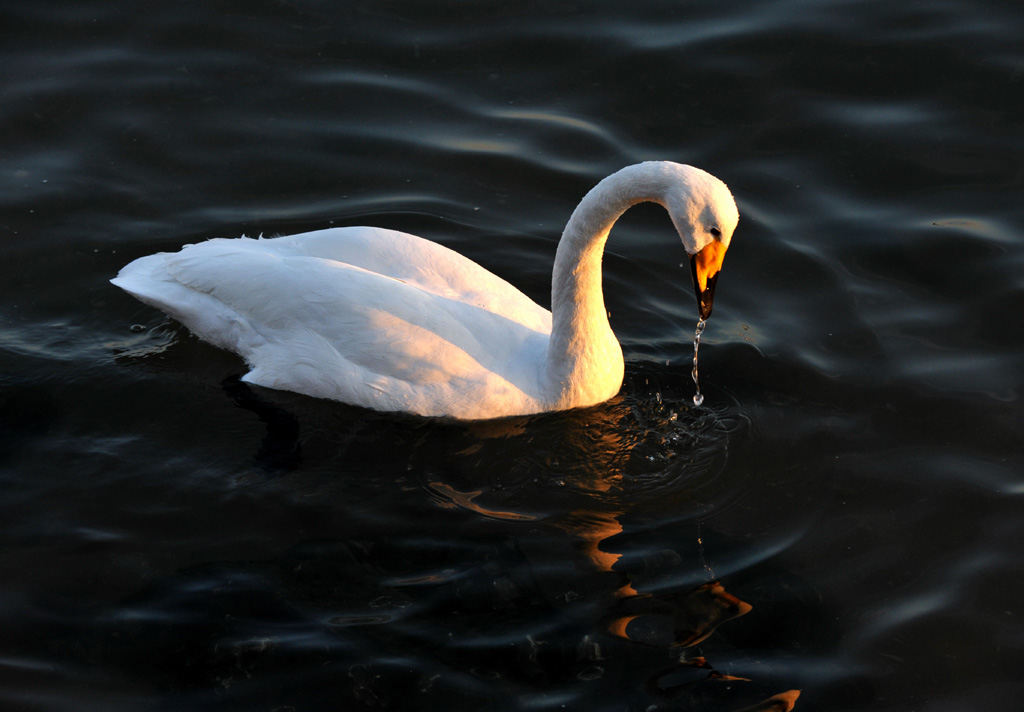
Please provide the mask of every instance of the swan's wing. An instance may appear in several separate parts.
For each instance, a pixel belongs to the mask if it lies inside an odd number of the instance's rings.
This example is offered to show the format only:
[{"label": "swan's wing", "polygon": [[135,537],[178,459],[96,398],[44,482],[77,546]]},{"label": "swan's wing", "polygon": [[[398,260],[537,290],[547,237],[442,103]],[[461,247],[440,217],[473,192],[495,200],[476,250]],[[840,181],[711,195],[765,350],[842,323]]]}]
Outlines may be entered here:
[{"label": "swan's wing", "polygon": [[413,283],[342,262],[281,250],[277,240],[214,240],[185,248],[181,252],[141,258],[124,269],[114,283],[182,321],[201,338],[241,354],[253,369],[246,381],[384,409],[453,413],[452,400],[479,401],[478,393],[503,394],[514,401],[537,393],[538,365],[543,356],[548,331],[529,328],[500,314],[428,291]]},{"label": "swan's wing", "polygon": [[410,234],[375,227],[348,227],[323,230],[263,241],[263,245],[271,244],[283,256],[289,254],[316,257],[348,264],[413,285],[439,296],[468,303],[505,316],[530,328],[550,330],[550,312],[538,305],[514,286],[462,255],[442,245]]}]

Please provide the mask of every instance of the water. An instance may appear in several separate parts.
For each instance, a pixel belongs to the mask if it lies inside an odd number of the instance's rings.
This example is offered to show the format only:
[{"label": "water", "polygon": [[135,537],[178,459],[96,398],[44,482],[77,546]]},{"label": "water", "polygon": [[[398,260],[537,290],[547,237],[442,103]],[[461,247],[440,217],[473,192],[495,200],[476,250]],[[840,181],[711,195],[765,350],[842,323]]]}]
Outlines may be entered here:
[{"label": "water", "polygon": [[[0,708],[56,710],[735,710],[798,689],[794,710],[1018,710],[1023,690],[1021,471],[1024,278],[1020,110],[1023,64],[1020,3],[982,1],[566,4],[237,2],[156,4],[108,1],[0,5]],[[107,283],[132,258],[214,236],[285,234],[335,225],[374,224],[420,234],[459,250],[547,304],[556,239],[578,199],[601,178],[625,164],[656,157],[695,164],[724,179],[737,197],[741,215],[701,345],[701,407],[694,407],[689,333],[697,310],[681,247],[660,207],[637,206],[615,227],[604,259],[606,302],[628,363],[620,396],[595,409],[475,425],[429,422],[250,388],[237,381],[245,366]]]},{"label": "water", "polygon": [[693,342],[694,351],[692,377],[695,387],[695,393],[693,397],[694,406],[698,407],[703,404],[704,398],[700,390],[698,367],[698,360],[700,341],[701,336],[706,326],[706,319],[699,319],[695,331]]}]

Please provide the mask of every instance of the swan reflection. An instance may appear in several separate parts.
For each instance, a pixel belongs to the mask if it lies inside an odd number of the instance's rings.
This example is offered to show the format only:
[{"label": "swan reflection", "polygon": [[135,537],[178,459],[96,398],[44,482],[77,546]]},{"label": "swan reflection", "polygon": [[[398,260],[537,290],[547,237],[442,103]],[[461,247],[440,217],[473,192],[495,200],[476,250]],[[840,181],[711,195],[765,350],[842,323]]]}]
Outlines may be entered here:
[{"label": "swan reflection", "polygon": [[[519,674],[530,680],[569,673],[579,682],[610,681],[625,668],[635,668],[653,697],[703,699],[718,696],[714,709],[728,709],[745,685],[757,690],[759,681],[729,674],[729,667],[717,667],[714,653],[721,645],[698,647],[754,609],[704,562],[700,529],[706,490],[720,472],[728,431],[713,411],[690,409],[688,392],[677,398],[619,396],[601,407],[533,419],[513,419],[466,425],[396,428],[385,436],[370,428],[374,438],[406,438],[387,447],[411,454],[403,469],[421,477],[418,485],[441,510],[459,511],[491,524],[463,530],[482,536],[473,560],[429,564],[368,582],[367,589],[399,590],[409,600],[444,600],[443,609],[484,616],[474,635],[445,642],[446,650],[472,650],[470,673],[482,675]],[[260,408],[238,382],[241,392],[228,388],[238,405],[256,411],[268,428],[260,460],[269,452],[299,455],[293,423],[271,409]],[[793,690],[767,698],[746,710],[771,712],[791,710],[800,692]],[[514,657],[506,666],[488,667],[474,662],[480,650],[505,649]],[[339,628],[366,628],[368,611],[357,608],[336,619]],[[692,537],[677,535],[692,525]],[[489,549],[487,539],[503,542]],[[660,538],[676,535],[668,545]],[[638,657],[628,651],[649,651]]]},{"label": "swan reflection", "polygon": [[[649,677],[647,688],[658,695],[676,694],[696,685],[712,682],[750,682],[750,679],[722,673],[703,655],[690,656],[689,651],[713,635],[718,627],[751,612],[753,607],[727,591],[720,580],[712,580],[690,589],[676,590],[671,589],[645,593],[641,591],[626,567],[619,566],[624,554],[614,551],[613,539],[625,531],[620,519],[625,512],[579,510],[566,517],[560,527],[580,540],[582,557],[595,569],[604,572],[618,572],[624,579],[615,591],[602,624],[607,633],[630,642],[680,652],[674,664]],[[790,689],[744,709],[739,712],[788,712],[793,709],[800,692]]]},{"label": "swan reflection", "polygon": [[[483,516],[544,522],[565,535],[581,574],[571,585],[586,595],[596,587],[604,598],[593,623],[597,629],[580,644],[576,659],[599,675],[615,639],[668,653],[672,663],[648,675],[647,691],[658,697],[705,696],[706,686],[721,683],[751,683],[755,688],[758,681],[725,673],[698,646],[716,634],[720,627],[752,612],[753,606],[730,592],[703,559],[698,509],[693,512],[694,530],[691,553],[640,543],[639,557],[636,528],[628,522],[645,519],[653,498],[669,497],[684,510],[697,498],[690,491],[717,470],[726,436],[712,416],[688,408],[688,403],[659,398],[636,401],[630,397],[620,397],[603,407],[566,414],[545,423],[543,437],[538,435],[538,424],[522,420],[496,421],[468,427],[473,442],[457,454],[472,459],[470,469],[513,452],[514,461],[506,465],[504,490],[516,489],[516,472],[529,473],[559,486],[545,515],[496,504],[504,499],[497,486],[485,493],[476,489],[462,494],[457,487],[430,485],[435,494],[443,490],[445,502],[465,507]],[[794,709],[800,690],[787,690],[743,710],[781,712]],[[535,662],[547,641],[529,638],[529,660]]]}]

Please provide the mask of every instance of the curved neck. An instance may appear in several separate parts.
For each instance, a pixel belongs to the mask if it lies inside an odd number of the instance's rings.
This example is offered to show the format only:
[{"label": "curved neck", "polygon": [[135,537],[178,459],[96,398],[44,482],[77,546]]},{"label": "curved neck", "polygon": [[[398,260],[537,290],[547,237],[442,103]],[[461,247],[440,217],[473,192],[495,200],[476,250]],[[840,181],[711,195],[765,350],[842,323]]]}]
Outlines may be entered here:
[{"label": "curved neck", "polygon": [[552,329],[547,356],[547,377],[552,387],[560,393],[564,405],[601,402],[614,395],[621,384],[623,368],[621,348],[609,324],[603,296],[601,263],[605,244],[612,226],[627,209],[640,202],[651,201],[661,203],[668,187],[668,176],[658,169],[658,164],[647,163],[628,167],[604,179],[585,196],[573,213],[565,228],[557,249],[552,278]]}]

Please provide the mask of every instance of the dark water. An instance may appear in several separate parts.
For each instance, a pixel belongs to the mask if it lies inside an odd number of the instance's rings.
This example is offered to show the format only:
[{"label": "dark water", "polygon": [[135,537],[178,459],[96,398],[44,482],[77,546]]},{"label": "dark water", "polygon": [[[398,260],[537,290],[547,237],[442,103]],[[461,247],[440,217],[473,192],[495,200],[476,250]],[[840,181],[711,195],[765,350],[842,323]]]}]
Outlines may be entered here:
[{"label": "dark water", "polygon": [[[1024,16],[1017,2],[718,2],[695,3],[131,2],[2,3],[0,11],[0,710],[737,710],[788,690],[801,690],[794,710],[1019,710],[1024,698],[1022,403],[1024,284]],[[691,341],[697,314],[681,248],[660,208],[635,208],[614,231],[605,260],[607,301],[629,365],[621,396],[592,410],[471,426],[396,417],[240,385],[243,366],[106,282],[131,258],[213,236],[272,235],[353,223],[411,230],[460,250],[546,304],[556,238],[576,202],[597,180],[627,163],[655,158],[694,163],[723,178],[736,194],[742,215],[700,351],[704,408],[692,408]]]}]

